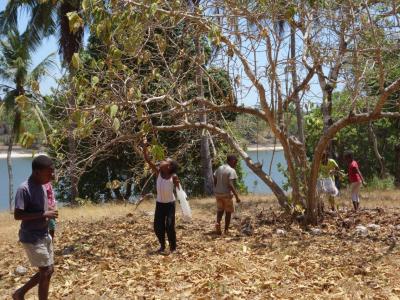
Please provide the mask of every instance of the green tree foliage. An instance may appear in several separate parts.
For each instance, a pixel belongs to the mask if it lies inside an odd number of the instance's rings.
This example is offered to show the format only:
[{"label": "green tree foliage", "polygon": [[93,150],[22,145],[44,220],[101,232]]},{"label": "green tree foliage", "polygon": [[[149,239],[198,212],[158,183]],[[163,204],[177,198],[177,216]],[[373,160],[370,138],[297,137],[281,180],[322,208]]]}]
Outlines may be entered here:
[{"label": "green tree foliage", "polygon": [[[350,150],[354,152],[355,158],[359,161],[361,170],[364,176],[369,179],[380,176],[380,172],[379,165],[374,152],[368,130],[368,124],[350,125],[342,130],[333,138],[333,143],[335,151],[342,169],[346,170],[346,164],[343,155],[346,150]],[[373,122],[375,133],[377,137],[379,151],[384,158],[385,165],[388,171],[391,176],[396,176],[398,163],[396,155],[396,149],[400,142],[400,120],[396,118],[394,119],[383,119]],[[314,106],[305,117],[306,130],[307,136],[307,151],[308,157],[312,157],[314,149],[319,137],[323,131],[323,124],[321,111],[318,106]],[[333,120],[336,120],[345,116],[348,112],[343,110],[343,107],[348,107],[350,100],[349,93],[344,92],[334,93]],[[362,105],[358,109],[363,110]]]},{"label": "green tree foliage", "polygon": [[[76,169],[69,169],[70,174],[81,175],[101,159],[127,143],[135,153],[140,153],[139,142],[146,135],[152,142],[152,154],[157,160],[168,154],[186,162],[185,156],[201,134],[203,142],[208,132],[221,139],[241,155],[250,169],[271,188],[283,208],[292,213],[296,206],[302,206],[308,222],[316,223],[319,215],[316,187],[322,156],[338,133],[350,125],[373,122],[385,117],[399,117],[398,109],[387,107],[391,97],[400,89],[400,77],[389,78],[391,66],[384,63],[384,54],[398,48],[397,36],[398,26],[392,24],[396,14],[391,5],[380,1],[366,5],[358,1],[304,1],[301,6],[295,1],[232,1],[228,3],[213,0],[205,7],[184,1],[95,1],[87,0],[82,2],[81,10],[68,12],[69,29],[73,32],[85,24],[96,42],[92,47],[97,53],[76,52],[71,55],[71,76],[68,80],[69,87],[60,92],[58,102],[69,104],[59,108],[57,132],[52,136],[57,153],[64,162],[72,159],[65,150],[65,137],[72,134],[64,128],[73,128],[73,137],[79,150]],[[287,162],[287,174],[292,193],[289,197],[274,180],[252,161],[226,125],[227,112],[250,114],[267,124],[281,145]],[[314,139],[313,150],[308,149],[300,128],[303,123],[301,104],[320,94],[323,128]],[[259,108],[238,104],[231,91],[218,92],[232,86],[247,96],[253,90],[258,98]],[[345,105],[335,105],[342,100],[332,96],[339,90],[341,82],[345,82]],[[376,96],[365,88],[374,82],[370,79],[375,77],[379,87]],[[282,34],[281,24],[290,25],[290,36]],[[140,174],[148,177],[148,170],[137,164]],[[217,77],[226,78],[224,85]],[[201,79],[207,86],[204,91]],[[233,86],[230,76],[236,80]],[[306,156],[307,149],[312,158]]]},{"label": "green tree foliage", "polygon": [[20,136],[22,145],[28,147],[32,144],[35,138],[35,133],[43,132],[47,124],[44,122],[41,110],[43,106],[42,99],[39,88],[39,83],[42,77],[46,75],[49,69],[55,66],[54,59],[54,54],[49,55],[35,66],[33,66],[33,55],[34,51],[39,44],[32,38],[32,33],[30,29],[20,34],[17,28],[13,28],[0,40],[0,76],[3,82],[2,89],[5,94],[3,98],[8,117],[13,123],[12,130],[13,134],[18,140]]},{"label": "green tree foliage", "polygon": [[[189,6],[187,2],[133,1],[116,1],[106,2],[89,0],[82,3],[82,11],[70,14],[70,29],[79,28],[82,23],[80,17],[87,24],[90,32],[100,42],[94,47],[99,52],[94,56],[79,52],[72,55],[74,74],[70,81],[71,89],[63,91],[67,99],[76,94],[74,105],[67,110],[71,118],[66,121],[76,124],[74,134],[83,148],[79,173],[85,170],[104,154],[112,153],[111,149],[119,144],[129,143],[136,153],[140,153],[138,143],[143,136],[151,137],[153,156],[159,158],[167,154],[177,158],[184,157],[170,152],[171,146],[185,153],[200,134],[204,142],[205,132],[209,132],[227,143],[241,155],[251,170],[271,188],[282,207],[291,212],[298,206],[303,206],[308,222],[317,223],[319,213],[316,189],[321,159],[336,134],[350,125],[372,122],[382,118],[398,116],[397,110],[386,111],[381,109],[389,102],[387,98],[400,89],[400,78],[388,79],[389,69],[383,62],[382,54],[398,48],[398,44],[392,34],[396,29],[390,23],[395,13],[390,5],[380,2],[367,6],[357,1],[342,2],[338,1],[305,1],[300,7],[296,1],[263,1],[257,4],[253,1],[209,2],[209,6]],[[252,161],[226,125],[227,112],[250,114],[267,124],[283,148],[292,195],[288,196],[274,180]],[[303,123],[302,104],[314,95],[321,95],[323,132],[318,132],[310,161],[306,155],[307,146],[299,129]],[[238,104],[231,92],[221,93],[216,92],[220,86],[211,74],[212,68],[223,69],[229,84],[231,75],[235,80],[234,88],[246,95],[254,88],[261,106],[253,107]],[[338,91],[340,82],[345,82],[351,105],[336,106],[338,111],[333,111],[334,99],[333,94]],[[365,92],[370,73],[380,82],[377,97]],[[290,37],[283,35],[279,23],[290,25]],[[65,123],[58,129],[62,145]],[[202,89],[199,78],[208,82],[209,88]],[[208,90],[220,96],[205,95]],[[288,53],[288,43],[293,46]],[[259,59],[262,52],[265,60]],[[141,171],[146,176],[147,169]]]},{"label": "green tree foliage", "polygon": [[[74,136],[78,143],[78,172],[80,176],[79,186],[80,196],[96,200],[101,194],[110,196],[111,183],[133,184],[136,192],[148,192],[154,188],[153,180],[140,155],[138,147],[140,136],[147,135],[152,136],[154,159],[161,159],[168,155],[176,159],[181,164],[182,185],[193,195],[201,194],[202,180],[199,149],[200,142],[199,137],[201,131],[169,133],[156,133],[152,131],[151,126],[172,122],[174,116],[159,114],[167,107],[162,101],[149,101],[148,97],[164,99],[177,96],[184,101],[196,97],[195,73],[191,57],[195,57],[195,49],[192,37],[192,29],[186,28],[184,23],[162,18],[145,36],[140,35],[144,17],[140,14],[122,14],[112,6],[85,6],[85,12],[90,15],[90,34],[88,48],[72,56],[72,64],[75,70],[72,79],[72,88],[76,96],[73,118],[66,118],[65,107],[69,96],[73,92],[66,83],[57,95],[49,110],[56,124],[57,129],[51,137],[54,154],[59,158],[61,170],[66,170],[68,158],[66,143],[67,129],[71,122],[75,122]],[[207,75],[204,79],[205,96],[217,104],[226,101],[235,102],[229,77],[224,70],[212,67],[207,69]],[[237,114],[232,112],[216,113],[209,112],[209,118],[223,124],[234,120]],[[214,165],[218,165],[229,150],[222,143],[215,141]],[[202,42],[206,59],[210,60],[211,50],[208,39],[204,38]],[[119,184],[114,184],[117,197],[128,198],[129,194],[119,194]],[[68,182],[65,181],[60,189],[67,193]],[[113,40],[109,38],[113,31]]]},{"label": "green tree foliage", "polygon": [[[4,34],[8,32],[10,27],[15,27],[18,22],[18,15],[21,9],[25,9],[29,14],[28,26],[31,33],[32,41],[36,43],[47,37],[56,33],[59,40],[59,52],[62,57],[62,64],[72,73],[71,63],[74,63],[74,55],[81,47],[84,32],[83,21],[79,14],[83,4],[81,0],[66,0],[62,1],[34,0],[30,1],[22,0],[16,0],[14,1],[9,1],[4,10],[0,14],[0,32]],[[70,123],[69,140],[70,173],[71,189],[71,200],[74,201],[77,195],[77,179],[74,170],[76,167],[76,157],[75,153],[76,143],[73,138],[72,132],[75,128],[75,123]],[[69,105],[73,106],[73,98],[71,94]]]},{"label": "green tree foliage", "polygon": [[42,132],[45,132],[45,126],[42,121],[42,116],[40,108],[41,104],[41,100],[39,88],[39,82],[42,76],[44,76],[49,68],[53,66],[52,55],[50,55],[37,65],[32,67],[32,60],[33,52],[39,44],[31,28],[20,34],[17,27],[10,27],[6,36],[2,36],[0,43],[0,77],[4,83],[0,85],[5,94],[3,99],[5,110],[8,114],[8,118],[12,123],[11,133],[8,142],[7,160],[9,180],[9,202],[10,210],[12,209],[13,193],[13,177],[11,157],[12,148],[15,141],[19,141],[23,147],[30,147],[36,139],[34,132],[26,130],[28,126],[33,129],[30,121],[34,119],[39,125]]},{"label": "green tree foliage", "polygon": [[[354,152],[356,159],[360,161],[361,170],[368,179],[376,182],[378,178],[386,174],[381,174],[380,166],[374,151],[369,129],[367,124],[361,124],[347,127],[340,131],[333,140],[333,145],[342,167],[345,168],[345,162],[343,156],[344,150],[350,150]],[[378,120],[372,123],[377,142],[378,150],[383,158],[384,166],[390,178],[394,177],[397,183],[400,183],[400,175],[399,171],[400,161],[399,148],[400,150],[400,122],[399,118],[388,118]],[[383,59],[386,66],[389,66],[385,70],[373,69],[369,70],[366,75],[367,79],[363,87],[367,97],[373,99],[379,96],[380,92],[380,77],[384,76],[385,80],[382,82],[383,88],[388,86],[393,81],[400,76],[400,62],[399,58],[400,52],[394,51],[383,55]],[[309,156],[311,156],[319,135],[323,132],[322,115],[319,108],[314,107],[306,117],[306,125],[308,137],[307,150]],[[351,106],[351,91],[346,90],[334,94],[333,121],[343,117],[349,113],[344,108]],[[400,112],[399,98],[400,92],[395,92],[389,98],[383,107],[383,111],[388,112]],[[355,108],[356,111],[367,111],[369,107],[370,103],[365,102],[358,104]],[[389,43],[382,36],[382,44]],[[370,38],[369,36],[364,36],[367,43]],[[356,77],[357,70],[351,70]],[[379,72],[385,72],[380,76]]]}]

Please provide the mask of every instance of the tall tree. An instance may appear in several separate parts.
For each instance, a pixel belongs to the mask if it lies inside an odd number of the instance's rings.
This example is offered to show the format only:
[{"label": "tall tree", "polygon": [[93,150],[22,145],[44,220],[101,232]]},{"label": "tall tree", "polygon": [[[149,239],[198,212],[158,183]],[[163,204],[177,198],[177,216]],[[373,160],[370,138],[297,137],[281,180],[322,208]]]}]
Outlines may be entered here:
[{"label": "tall tree", "polygon": [[[83,23],[81,18],[79,17],[78,12],[83,2],[79,0],[71,0],[67,1],[63,0],[58,8],[58,22],[60,27],[59,38],[59,49],[62,56],[64,65],[69,69],[71,78],[75,71],[72,62],[74,54],[78,52],[81,47],[83,38]],[[79,179],[76,171],[77,167],[77,147],[74,132],[76,125],[73,121],[69,126],[68,147],[70,159],[69,170],[70,192],[70,201],[74,204],[76,199],[79,195],[78,184]],[[70,93],[68,101],[70,109],[66,112],[71,112],[76,105],[75,97],[76,93]]]},{"label": "tall tree", "polygon": [[83,33],[83,24],[78,13],[82,5],[82,0],[47,1],[37,0],[15,0],[9,2],[5,8],[0,14],[0,28],[2,34],[6,34],[10,29],[18,27],[18,15],[20,10],[24,9],[28,12],[29,16],[28,24],[31,37],[37,42],[44,38],[57,33],[59,40],[59,52],[66,67],[69,68],[73,54],[79,51],[82,43]]},{"label": "tall tree", "polygon": [[13,192],[13,177],[11,156],[13,145],[19,138],[21,131],[21,125],[24,114],[29,110],[33,109],[36,113],[32,114],[39,117],[37,104],[35,102],[39,92],[39,79],[47,73],[48,68],[52,67],[54,63],[52,53],[36,66],[32,68],[32,60],[34,51],[40,42],[29,28],[21,35],[16,27],[9,29],[7,36],[0,41],[0,77],[3,81],[2,88],[6,93],[4,99],[6,110],[13,115],[13,123],[8,143],[7,160],[9,183],[9,202],[10,210],[12,210]]},{"label": "tall tree", "polygon": [[[39,0],[16,0],[14,1],[9,1],[5,9],[0,15],[0,25],[1,31],[4,35],[12,25],[15,27],[18,21],[18,13],[21,8],[27,9],[30,15],[28,22],[32,36],[36,41],[56,33],[58,27],[59,47],[59,52],[62,57],[63,65],[73,72],[73,68],[71,68],[71,63],[74,53],[78,52],[82,44],[83,34],[83,23],[78,13],[82,5],[82,0],[45,1]],[[78,195],[77,179],[74,171],[76,167],[76,144],[74,140],[73,131],[76,125],[71,124],[69,139],[70,163],[70,177],[71,191],[70,195],[72,202]],[[75,98],[72,93],[69,100],[70,109],[75,106]]]},{"label": "tall tree", "polygon": [[[332,140],[339,131],[347,126],[377,120],[384,117],[399,117],[399,112],[392,110],[388,111],[382,110],[390,96],[400,89],[400,77],[387,80],[387,67],[382,60],[382,53],[395,50],[398,42],[393,37],[398,25],[392,26],[390,21],[397,13],[391,6],[383,1],[368,1],[364,4],[357,1],[286,1],[285,3],[277,1],[216,1],[209,1],[201,12],[194,15],[175,9],[159,8],[155,2],[152,5],[135,1],[126,1],[138,11],[145,12],[150,9],[156,14],[169,17],[181,18],[211,38],[222,50],[219,56],[221,65],[227,66],[229,74],[242,73],[244,78],[239,83],[244,93],[249,93],[249,85],[256,92],[261,108],[242,106],[226,102],[222,104],[212,103],[201,97],[184,101],[180,99],[168,99],[169,107],[160,115],[172,115],[174,123],[153,127],[159,131],[178,131],[192,129],[203,129],[217,134],[238,151],[249,166],[274,192],[282,206],[294,212],[299,205],[305,209],[307,222],[316,223],[319,215],[316,186],[322,155],[330,146]],[[233,135],[218,124],[209,122],[200,122],[192,117],[204,112],[203,104],[207,111],[219,112],[228,110],[240,113],[252,114],[265,121],[282,146],[287,164],[287,175],[292,191],[290,199],[270,176],[249,158],[246,152],[236,141]],[[324,134],[319,136],[311,159],[305,156],[306,145],[293,135],[285,125],[293,115],[290,104],[297,100],[297,96],[313,98],[312,94],[319,94],[324,126]],[[283,17],[298,32],[296,51],[297,76],[293,75],[291,86],[298,86],[290,91],[287,87],[293,64],[290,51],[290,36],[282,38],[275,24]],[[345,83],[347,89],[352,91],[351,103],[350,107],[341,107],[346,113],[341,119],[332,120],[333,92],[341,87],[339,83]],[[362,92],[361,87],[365,85],[366,78],[364,70],[373,70],[378,78],[379,88],[377,95],[371,97]],[[359,110],[358,106],[362,102],[367,102],[371,104],[367,110]],[[263,52],[264,60],[253,59]],[[310,85],[316,82],[320,84],[311,91]],[[222,8],[221,12],[214,15],[215,7]],[[353,70],[359,70],[358,75],[353,77]],[[238,24],[235,28],[232,24]]]},{"label": "tall tree", "polygon": [[[201,137],[200,152],[202,173],[204,182],[204,194],[208,196],[213,194],[213,179],[212,160],[210,151],[209,134],[208,130],[204,129],[201,132]],[[201,98],[205,98],[204,83],[204,78],[205,56],[203,47],[201,41],[203,36],[199,31],[194,37],[194,42],[196,54],[196,74],[197,96]],[[192,13],[197,15],[200,2],[199,0],[188,1],[190,7],[192,6],[191,14]],[[207,113],[203,112],[201,115],[200,121],[207,124]],[[205,107],[203,104],[203,110]]]},{"label": "tall tree", "polygon": [[[150,94],[157,94],[161,99],[170,95],[184,98],[197,97],[200,86],[203,95],[213,101],[222,102],[231,94],[231,84],[227,73],[223,70],[215,68],[206,69],[203,64],[197,60],[195,41],[195,29],[185,27],[184,23],[175,24],[168,19],[153,23],[152,28],[142,36],[129,29],[142,25],[143,14],[132,14],[130,20],[124,20],[114,24],[123,35],[109,39],[109,21],[121,18],[121,11],[110,5],[105,7],[95,7],[97,14],[104,17],[90,25],[90,35],[87,51],[80,52],[78,68],[72,79],[80,105],[73,110],[74,118],[78,125],[74,133],[78,140],[79,170],[76,174],[82,174],[79,183],[80,192],[92,185],[84,173],[99,174],[98,170],[104,170],[104,164],[97,163],[105,157],[114,164],[110,169],[112,177],[119,180],[123,177],[146,176],[146,172],[134,173],[143,168],[143,164],[139,163],[141,157],[132,153],[132,143],[135,147],[135,132],[141,129],[147,130],[146,134],[153,135],[148,130],[150,124],[143,124],[148,113],[152,124],[161,125],[171,118],[156,115],[159,111],[166,107],[165,104],[140,101]],[[191,183],[190,192],[204,194],[204,176],[200,176],[201,170],[200,152],[201,140],[197,134],[184,132],[175,134],[165,133],[157,134],[152,137],[157,159],[161,158],[159,153],[164,152],[182,161],[188,170],[187,181]],[[202,34],[200,50],[205,56],[202,61],[209,61],[210,46],[206,38]],[[208,155],[210,185],[212,190],[212,161]],[[65,154],[65,144],[62,142],[57,152]],[[235,113],[222,114],[229,120],[235,117]],[[61,141],[65,136],[65,125],[61,125]],[[202,68],[201,73],[208,73],[198,78],[197,67]],[[61,98],[62,92],[70,92],[67,87],[56,95]],[[125,165],[124,169],[116,167],[118,161]],[[98,151],[93,152],[89,145],[94,145]],[[216,120],[215,114],[209,115],[210,120]],[[85,134],[85,125],[91,134]],[[184,50],[191,55],[181,55]],[[65,116],[64,109],[58,116]],[[100,181],[108,178],[98,176]],[[223,148],[216,143],[217,150]],[[96,110],[87,109],[94,105]],[[91,13],[90,6],[85,12]],[[127,87],[120,90],[119,85]],[[215,162],[220,157],[214,156]],[[90,14],[88,19],[94,21]],[[208,139],[207,130],[204,135]]]}]

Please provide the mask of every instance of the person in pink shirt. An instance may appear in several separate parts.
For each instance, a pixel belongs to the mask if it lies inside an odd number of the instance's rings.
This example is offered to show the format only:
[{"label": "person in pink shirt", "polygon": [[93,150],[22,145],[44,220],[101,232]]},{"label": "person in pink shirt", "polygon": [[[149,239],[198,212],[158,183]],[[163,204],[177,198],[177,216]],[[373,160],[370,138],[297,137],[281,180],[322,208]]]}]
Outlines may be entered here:
[{"label": "person in pink shirt", "polygon": [[353,206],[356,212],[359,208],[359,195],[360,189],[362,184],[365,185],[365,182],[363,177],[360,171],[358,163],[354,160],[353,153],[350,151],[346,151],[344,156],[347,164],[348,166],[348,176],[350,184],[351,190],[351,194]]},{"label": "person in pink shirt", "polygon": [[[51,210],[56,210],[56,202],[53,189],[51,182],[48,182],[48,183],[44,185],[44,187],[46,191],[48,202],[48,209]],[[49,226],[49,233],[53,240],[54,240],[54,235],[55,231],[56,223],[55,219],[49,219],[48,228]]]}]

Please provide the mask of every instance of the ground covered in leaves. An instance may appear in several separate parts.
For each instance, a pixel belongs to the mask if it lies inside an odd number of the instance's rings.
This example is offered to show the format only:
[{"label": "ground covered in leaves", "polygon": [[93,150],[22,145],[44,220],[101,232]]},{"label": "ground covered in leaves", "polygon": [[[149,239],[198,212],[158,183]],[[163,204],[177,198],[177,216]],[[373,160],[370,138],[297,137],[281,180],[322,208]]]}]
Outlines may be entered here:
[{"label": "ground covered in leaves", "polygon": [[[268,202],[260,201],[245,202],[233,220],[231,235],[216,236],[213,230],[214,218],[213,214],[214,206],[211,200],[203,202],[199,200],[193,203],[194,217],[192,223],[183,223],[178,207],[177,219],[178,253],[174,254],[159,255],[152,253],[158,246],[152,230],[153,213],[150,203],[134,211],[134,206],[126,206],[124,216],[102,218],[92,221],[76,218],[72,220],[60,220],[55,244],[56,268],[52,281],[50,299],[274,299],[400,299],[400,248],[398,242],[400,235],[400,208],[367,208],[356,214],[344,208],[337,214],[327,214],[322,224],[315,228],[305,228],[289,220]],[[0,299],[9,299],[11,291],[18,287],[32,275],[34,270],[29,267],[22,249],[18,244],[2,239],[0,245]],[[17,275],[15,268],[20,265],[29,268],[26,275]],[[36,290],[28,295],[27,299],[36,299]]]}]

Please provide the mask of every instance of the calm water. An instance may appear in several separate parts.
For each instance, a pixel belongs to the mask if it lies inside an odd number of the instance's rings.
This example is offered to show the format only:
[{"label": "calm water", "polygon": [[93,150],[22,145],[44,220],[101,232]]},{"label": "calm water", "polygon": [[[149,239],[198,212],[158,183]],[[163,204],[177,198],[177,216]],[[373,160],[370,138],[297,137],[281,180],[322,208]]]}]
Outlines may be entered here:
[{"label": "calm water", "polygon": [[[13,158],[12,161],[13,167],[14,189],[14,195],[15,197],[15,192],[19,185],[30,175],[31,171],[31,166],[32,158]],[[8,209],[8,176],[7,163],[6,159],[0,158],[0,210]]]},{"label": "calm water", "polygon": [[[276,151],[274,156],[272,151],[259,151],[257,160],[257,152],[253,151],[248,153],[251,158],[254,162],[259,162],[263,164],[263,171],[268,173],[272,159],[271,172],[270,176],[281,186],[282,186],[284,182],[284,178],[283,174],[278,171],[278,166],[279,162],[283,167],[286,167],[286,162],[284,158],[283,151]],[[270,188],[263,182],[242,162],[244,170],[246,174],[245,179],[245,183],[248,188],[248,193],[261,194],[270,194],[271,192]]]},{"label": "calm water", "polygon": [[[30,175],[32,158],[14,158],[13,161],[14,185],[14,195],[18,185],[24,181]],[[245,183],[250,193],[261,194],[269,194],[271,191],[247,166],[243,163],[244,170],[246,175],[245,179]],[[8,209],[8,177],[6,159],[0,159],[0,210],[4,210]],[[274,157],[272,164],[271,173],[272,178],[279,184],[282,185],[284,178],[282,174],[277,171],[277,164],[280,163],[286,167],[286,163],[282,151],[276,151]],[[272,156],[272,151],[258,151],[258,161],[263,164],[263,170],[268,172]],[[257,152],[249,152],[250,157],[255,161],[257,161]]]}]

